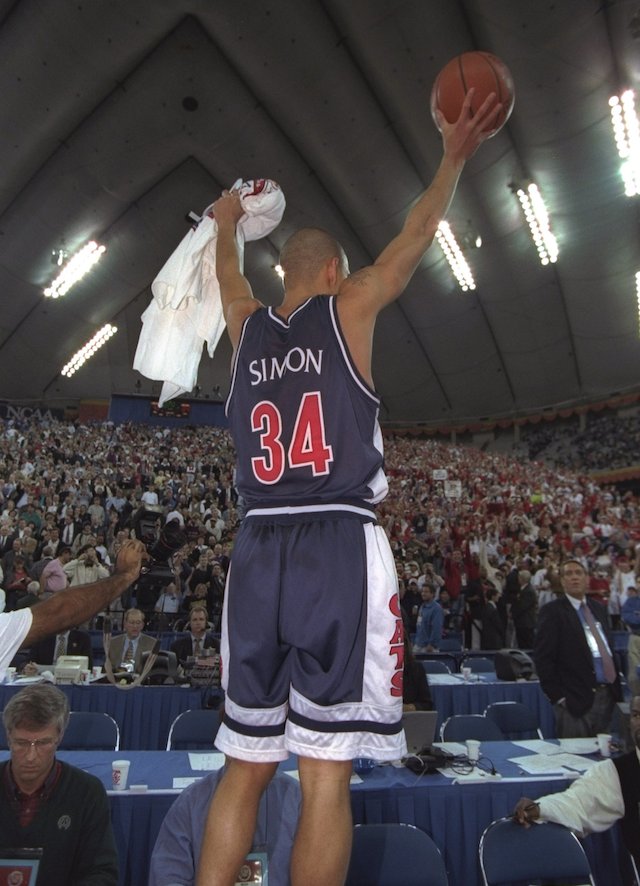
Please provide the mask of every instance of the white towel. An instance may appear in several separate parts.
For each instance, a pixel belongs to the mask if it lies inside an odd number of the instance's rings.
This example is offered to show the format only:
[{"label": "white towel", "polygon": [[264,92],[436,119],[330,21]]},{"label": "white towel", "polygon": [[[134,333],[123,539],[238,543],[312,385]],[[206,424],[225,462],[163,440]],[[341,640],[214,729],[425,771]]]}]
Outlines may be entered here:
[{"label": "white towel", "polygon": [[[217,227],[209,205],[204,211],[202,219],[195,230],[190,230],[170,257],[152,283],[153,300],[142,315],[143,324],[132,368],[146,377],[164,382],[159,401],[159,405],[194,388],[204,342],[211,357],[225,328],[219,288],[215,271],[215,248],[206,248],[217,238]],[[245,242],[267,236],[279,223],[285,210],[285,198],[278,184],[268,178],[245,181],[239,180],[231,187],[238,190],[245,214],[237,225],[237,238],[242,269]]]}]

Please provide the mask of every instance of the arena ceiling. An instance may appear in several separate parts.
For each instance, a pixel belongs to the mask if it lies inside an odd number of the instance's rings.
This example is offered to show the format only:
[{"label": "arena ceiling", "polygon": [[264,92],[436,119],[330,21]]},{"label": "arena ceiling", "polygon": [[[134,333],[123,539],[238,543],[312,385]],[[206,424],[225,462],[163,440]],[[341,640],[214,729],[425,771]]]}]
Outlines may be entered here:
[{"label": "arena ceiling", "polygon": [[[383,422],[433,421],[515,414],[553,404],[596,399],[638,387],[640,347],[634,275],[640,270],[640,197],[625,198],[610,126],[609,95],[640,85],[640,0],[203,0],[0,0],[0,368],[0,398],[62,404],[119,393],[157,394],[161,386],[134,373],[132,363],[152,279],[187,230],[186,212],[199,211],[237,178],[270,177],[280,181],[288,202],[283,223],[270,237],[247,246],[247,272],[258,298],[275,304],[280,290],[273,269],[281,243],[299,226],[315,224],[335,232],[347,249],[353,269],[371,262],[398,229],[407,210],[433,176],[440,158],[440,140],[429,115],[428,96],[437,71],[453,56],[472,49],[486,49],[507,61],[518,90],[514,113],[502,133],[484,145],[467,167],[448,220],[460,237],[482,235],[483,246],[466,252],[477,283],[476,291],[460,291],[438,246],[434,244],[402,298],[382,313],[376,334],[374,375],[383,401]],[[561,251],[556,265],[541,266],[511,188],[532,179],[540,186]],[[93,237],[108,249],[97,269],[60,300],[45,299],[42,291],[55,274],[51,252],[62,247],[72,252]],[[213,359],[203,356],[198,381],[200,397],[227,393],[230,350],[225,337]],[[69,380],[59,374],[69,357],[107,321],[119,331],[97,355]]]}]

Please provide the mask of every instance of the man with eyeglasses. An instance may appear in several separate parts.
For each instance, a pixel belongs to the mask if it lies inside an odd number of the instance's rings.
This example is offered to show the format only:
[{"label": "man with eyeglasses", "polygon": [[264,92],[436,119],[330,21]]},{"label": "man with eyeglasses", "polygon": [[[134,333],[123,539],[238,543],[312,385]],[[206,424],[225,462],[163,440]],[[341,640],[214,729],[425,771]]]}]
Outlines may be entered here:
[{"label": "man with eyeglasses", "polygon": [[50,683],[27,686],[11,698],[3,712],[3,722],[10,750],[10,759],[0,764],[0,845],[7,847],[41,848],[43,852],[38,873],[37,886],[68,886],[81,883],[93,886],[115,886],[118,881],[118,867],[107,796],[102,783],[94,776],[56,759],[56,752],[69,719],[69,709],[66,696]]},{"label": "man with eyeglasses", "polygon": [[525,797],[520,799],[514,810],[514,819],[525,827],[536,821],[551,821],[572,829],[580,835],[605,831],[620,819],[624,843],[640,870],[640,696],[634,696],[630,706],[630,732],[636,748],[630,752],[612,759],[607,759],[592,766],[565,791],[545,796],[535,801]]}]

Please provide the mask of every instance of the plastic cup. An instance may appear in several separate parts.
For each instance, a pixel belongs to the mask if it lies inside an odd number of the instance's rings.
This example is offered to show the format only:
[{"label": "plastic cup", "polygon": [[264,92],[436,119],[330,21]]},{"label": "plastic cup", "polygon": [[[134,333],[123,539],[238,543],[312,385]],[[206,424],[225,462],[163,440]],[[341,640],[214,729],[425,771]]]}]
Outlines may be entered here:
[{"label": "plastic cup", "polygon": [[612,736],[609,734],[602,733],[597,735],[598,746],[600,754],[604,757],[611,757],[611,749],[610,744]]},{"label": "plastic cup", "polygon": [[17,671],[16,667],[7,667],[6,672],[6,681],[9,683],[15,681]]},{"label": "plastic cup", "polygon": [[102,675],[102,666],[93,666],[92,671],[92,675],[94,679],[99,679]]},{"label": "plastic cup", "polygon": [[130,764],[130,761],[126,760],[117,760],[112,762],[112,785],[114,790],[126,790]]},{"label": "plastic cup", "polygon": [[354,758],[352,765],[353,769],[357,774],[361,775],[370,772],[376,765],[375,760],[368,758]]},{"label": "plastic cup", "polygon": [[469,761],[474,763],[478,761],[480,753],[480,741],[472,739],[466,740],[467,756]]},{"label": "plastic cup", "polygon": [[465,681],[469,681],[472,673],[471,669],[472,668],[464,666],[466,667],[462,667],[461,672]]}]

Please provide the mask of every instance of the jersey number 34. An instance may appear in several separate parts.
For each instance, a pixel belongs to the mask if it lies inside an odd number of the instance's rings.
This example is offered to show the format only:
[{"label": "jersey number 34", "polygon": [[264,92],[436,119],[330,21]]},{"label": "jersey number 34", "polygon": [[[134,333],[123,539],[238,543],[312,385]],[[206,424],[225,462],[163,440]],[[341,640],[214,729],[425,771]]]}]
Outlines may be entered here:
[{"label": "jersey number 34", "polygon": [[273,402],[264,400],[255,405],[251,413],[251,430],[260,435],[260,446],[265,454],[251,459],[253,471],[257,480],[264,484],[274,484],[280,480],[287,466],[292,469],[310,467],[314,476],[328,475],[333,458],[333,449],[326,441],[324,420],[321,395],[319,391],[305,393],[301,399],[288,448],[282,443],[283,431],[282,415]]}]

